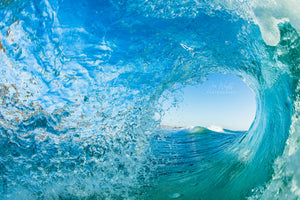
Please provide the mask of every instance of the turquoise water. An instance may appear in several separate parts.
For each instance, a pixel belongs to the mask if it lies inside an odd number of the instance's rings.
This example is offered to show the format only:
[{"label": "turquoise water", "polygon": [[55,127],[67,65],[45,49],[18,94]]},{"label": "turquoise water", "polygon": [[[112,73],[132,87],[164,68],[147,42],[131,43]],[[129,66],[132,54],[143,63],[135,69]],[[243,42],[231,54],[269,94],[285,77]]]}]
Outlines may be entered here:
[{"label": "turquoise water", "polygon": [[[72,1],[66,0],[53,1],[1,0],[0,5],[0,153],[0,199],[6,200],[33,199],[233,199],[298,199],[300,194],[299,105],[299,93],[300,59],[298,12],[299,4],[295,1],[221,1],[169,1],[151,0],[147,1],[87,0]],[[164,113],[163,101],[177,101],[177,91],[188,85],[195,85],[204,82],[210,73],[225,73],[240,76],[255,93],[257,104],[255,120],[247,132],[235,132],[228,130],[217,132],[201,128],[197,130],[164,128],[160,126],[161,117]]]}]

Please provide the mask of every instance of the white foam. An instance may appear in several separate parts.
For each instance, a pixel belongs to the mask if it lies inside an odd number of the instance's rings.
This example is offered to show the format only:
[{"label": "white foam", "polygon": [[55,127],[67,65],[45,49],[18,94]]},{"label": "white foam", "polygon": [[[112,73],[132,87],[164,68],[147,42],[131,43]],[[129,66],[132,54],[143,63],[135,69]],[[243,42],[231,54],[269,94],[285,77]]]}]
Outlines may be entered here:
[{"label": "white foam", "polygon": [[261,31],[262,37],[266,43],[271,46],[275,46],[279,43],[280,39],[280,33],[278,27],[278,23],[285,21],[289,21],[292,26],[300,33],[300,22],[299,24],[300,18],[300,0],[284,0],[286,1],[278,0],[256,0],[253,6],[254,18],[254,22],[259,26]]},{"label": "white foam", "polygon": [[224,132],[224,129],[221,127],[213,125],[210,126],[206,128],[215,132]]},{"label": "white foam", "polygon": [[280,34],[278,26],[278,23],[282,22],[287,21],[300,33],[300,0],[220,0],[217,2],[227,9],[235,12],[242,17],[254,22],[259,26],[263,39],[267,45],[275,46],[279,43],[280,39]]}]

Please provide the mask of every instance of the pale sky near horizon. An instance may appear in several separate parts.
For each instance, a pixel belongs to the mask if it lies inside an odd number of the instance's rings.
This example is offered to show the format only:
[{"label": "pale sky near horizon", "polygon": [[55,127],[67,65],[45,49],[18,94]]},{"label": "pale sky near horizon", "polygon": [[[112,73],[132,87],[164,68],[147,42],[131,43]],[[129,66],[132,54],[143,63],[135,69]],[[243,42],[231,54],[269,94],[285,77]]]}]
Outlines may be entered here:
[{"label": "pale sky near horizon", "polygon": [[172,108],[163,116],[161,125],[188,127],[193,126],[202,126],[206,127],[215,126],[233,130],[248,130],[252,123],[255,117],[256,107],[256,102],[254,92],[245,84],[241,78],[230,74],[211,74],[203,84],[194,86],[188,86],[183,89],[183,102],[179,102],[179,108]]}]

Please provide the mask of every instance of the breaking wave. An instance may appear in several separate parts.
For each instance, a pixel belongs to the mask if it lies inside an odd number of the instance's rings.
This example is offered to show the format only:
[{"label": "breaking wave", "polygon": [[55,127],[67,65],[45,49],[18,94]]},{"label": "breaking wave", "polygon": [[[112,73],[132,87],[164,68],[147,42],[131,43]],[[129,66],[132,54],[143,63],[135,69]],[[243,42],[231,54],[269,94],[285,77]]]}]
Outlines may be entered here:
[{"label": "breaking wave", "polygon": [[[173,1],[151,0],[120,1],[114,0],[57,0],[0,0],[0,7],[0,176],[0,199],[206,199],[298,199],[300,194],[300,152],[299,148],[300,136],[300,90],[299,2],[295,0],[284,1],[228,0],[224,1],[202,0]],[[255,93],[257,102],[256,117],[250,129],[244,132],[226,130],[218,132],[199,127],[196,131],[172,129],[159,126],[164,110],[162,104],[166,101],[176,101],[181,96],[175,92],[186,86],[202,83],[210,73],[225,73],[240,76]]]}]

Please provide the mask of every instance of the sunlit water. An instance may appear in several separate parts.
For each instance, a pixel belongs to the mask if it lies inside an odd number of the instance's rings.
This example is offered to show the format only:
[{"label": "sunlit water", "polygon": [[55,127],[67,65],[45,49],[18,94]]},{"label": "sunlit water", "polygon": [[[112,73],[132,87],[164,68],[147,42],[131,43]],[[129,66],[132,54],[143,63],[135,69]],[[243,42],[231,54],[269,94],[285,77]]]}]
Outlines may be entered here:
[{"label": "sunlit water", "polygon": [[[296,0],[282,1],[180,1],[140,0],[132,1],[102,0],[54,1],[0,0],[0,145],[0,199],[202,199],[298,199],[300,194],[299,105],[299,56],[299,4]],[[209,73],[226,73],[242,77],[256,94],[257,108],[255,120],[247,132],[234,132],[227,130],[216,132],[199,127],[195,129],[172,129],[159,126],[164,111],[163,101],[177,102],[176,92],[185,86],[203,83]]]}]

